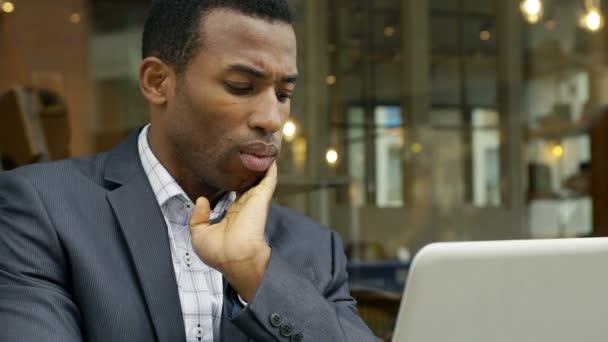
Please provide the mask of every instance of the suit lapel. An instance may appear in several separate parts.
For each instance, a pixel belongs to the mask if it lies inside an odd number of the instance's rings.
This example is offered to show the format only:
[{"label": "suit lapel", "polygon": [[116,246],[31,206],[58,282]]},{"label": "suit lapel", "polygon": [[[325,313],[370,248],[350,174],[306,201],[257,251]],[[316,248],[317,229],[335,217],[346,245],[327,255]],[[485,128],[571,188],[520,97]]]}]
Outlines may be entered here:
[{"label": "suit lapel", "polygon": [[[107,198],[115,213],[126,240],[147,305],[149,314],[154,326],[159,342],[186,341],[178,290],[172,263],[166,224],[150,185],[141,165],[137,145],[138,135],[141,130],[134,132],[121,144],[109,154],[105,169],[104,178],[109,191]],[[243,332],[226,318],[226,300],[224,300],[220,331],[221,342],[246,342],[250,340]],[[270,238],[276,221],[272,205],[266,226],[266,239],[271,244]]]},{"label": "suit lapel", "polygon": [[247,335],[246,335],[235,325],[231,322],[224,316],[222,318],[220,332],[221,342],[245,342],[250,341]]},{"label": "suit lapel", "polygon": [[170,251],[166,224],[146,176],[142,169],[137,150],[137,136],[135,132],[120,146],[110,154],[106,170],[106,181],[113,183],[115,189],[108,194],[107,198],[115,213],[127,243],[135,268],[159,342],[185,341],[185,333],[180,303]]}]

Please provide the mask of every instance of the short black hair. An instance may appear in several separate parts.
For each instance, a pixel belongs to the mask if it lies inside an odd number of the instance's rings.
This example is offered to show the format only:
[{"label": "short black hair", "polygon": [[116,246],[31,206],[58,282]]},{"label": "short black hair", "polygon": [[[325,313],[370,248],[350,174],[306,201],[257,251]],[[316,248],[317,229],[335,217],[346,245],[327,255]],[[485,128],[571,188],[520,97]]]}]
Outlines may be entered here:
[{"label": "short black hair", "polygon": [[260,18],[271,22],[277,21],[293,25],[294,19],[294,10],[286,0],[153,0],[145,22],[142,40],[142,58],[153,56],[162,60],[173,67],[178,75],[182,74],[187,68],[191,60],[201,46],[202,42],[199,32],[201,18],[207,15],[213,9],[231,9],[253,17]]}]

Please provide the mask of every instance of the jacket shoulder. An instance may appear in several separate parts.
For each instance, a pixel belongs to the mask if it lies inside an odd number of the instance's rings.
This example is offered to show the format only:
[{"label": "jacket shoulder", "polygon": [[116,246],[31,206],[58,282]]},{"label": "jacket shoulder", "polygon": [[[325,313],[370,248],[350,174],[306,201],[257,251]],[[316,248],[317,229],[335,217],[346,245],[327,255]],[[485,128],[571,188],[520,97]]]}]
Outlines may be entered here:
[{"label": "jacket shoulder", "polygon": [[70,184],[83,181],[93,182],[102,185],[103,183],[103,173],[107,157],[107,153],[101,153],[89,157],[65,159],[58,161],[38,163],[21,167],[8,171],[0,172],[0,177],[20,176],[26,179],[30,182],[37,188],[45,188],[53,185]]}]

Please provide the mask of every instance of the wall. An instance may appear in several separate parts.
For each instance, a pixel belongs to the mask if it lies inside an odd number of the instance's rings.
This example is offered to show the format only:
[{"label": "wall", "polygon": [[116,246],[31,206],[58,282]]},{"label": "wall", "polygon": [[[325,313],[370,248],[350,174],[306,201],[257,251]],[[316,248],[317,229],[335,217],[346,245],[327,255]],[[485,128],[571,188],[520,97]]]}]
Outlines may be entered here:
[{"label": "wall", "polygon": [[[32,85],[32,72],[51,74],[62,82],[69,113],[69,121],[72,128],[70,151],[73,156],[80,156],[89,154],[91,150],[89,129],[90,111],[90,83],[88,77],[88,19],[86,15],[86,0],[20,0],[15,2],[15,11],[10,14],[0,13],[0,76],[0,93],[17,84]],[[72,9],[78,10],[82,18],[80,24],[72,24],[69,20]]]}]

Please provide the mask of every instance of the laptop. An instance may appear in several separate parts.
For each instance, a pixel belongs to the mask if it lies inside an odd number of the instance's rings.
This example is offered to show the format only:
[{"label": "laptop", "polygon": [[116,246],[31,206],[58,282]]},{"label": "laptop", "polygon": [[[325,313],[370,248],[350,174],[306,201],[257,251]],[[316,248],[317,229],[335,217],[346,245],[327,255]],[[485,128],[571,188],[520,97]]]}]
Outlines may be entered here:
[{"label": "laptop", "polygon": [[416,256],[409,274],[399,312],[392,342],[604,342],[608,341],[608,238],[581,238],[570,239],[439,243],[432,244],[422,249]]}]

